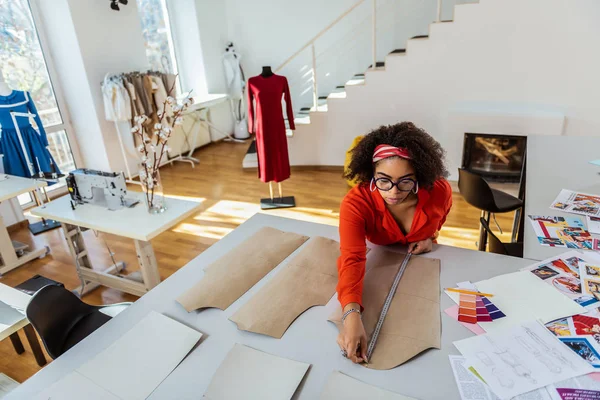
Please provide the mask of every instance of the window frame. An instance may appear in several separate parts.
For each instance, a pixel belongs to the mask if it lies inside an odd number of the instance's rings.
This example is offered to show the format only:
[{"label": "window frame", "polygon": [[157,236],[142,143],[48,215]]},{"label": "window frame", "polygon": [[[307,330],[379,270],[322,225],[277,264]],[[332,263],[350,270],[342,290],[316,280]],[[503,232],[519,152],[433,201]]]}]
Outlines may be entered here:
[{"label": "window frame", "polygon": [[[51,51],[46,36],[46,31],[38,4],[38,0],[26,0],[28,4],[39,43],[46,67],[49,81],[53,91],[59,113],[62,119],[62,123],[46,127],[44,125],[44,130],[49,134],[64,130],[65,131],[76,169],[84,165],[79,148],[73,127],[71,123],[71,119],[59,81]],[[47,193],[50,198],[62,196],[68,192],[66,185],[61,185],[61,186]],[[20,206],[24,210],[37,205],[32,195],[32,201]]]}]

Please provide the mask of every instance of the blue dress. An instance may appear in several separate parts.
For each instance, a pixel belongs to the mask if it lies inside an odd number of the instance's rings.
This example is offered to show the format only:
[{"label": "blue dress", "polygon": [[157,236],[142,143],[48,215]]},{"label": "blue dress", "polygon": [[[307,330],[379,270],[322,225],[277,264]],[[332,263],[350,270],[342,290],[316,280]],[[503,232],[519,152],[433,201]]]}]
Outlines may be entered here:
[{"label": "blue dress", "polygon": [[[24,154],[24,147],[36,177],[40,171],[48,173],[61,173],[47,148],[48,144],[47,137],[42,123],[30,94],[26,92],[13,90],[8,96],[0,96],[0,152],[3,156],[4,173],[31,178],[30,170]],[[31,125],[30,118],[18,115],[18,113],[31,114],[37,125],[38,131]],[[17,132],[17,127],[23,141],[22,146]]]}]

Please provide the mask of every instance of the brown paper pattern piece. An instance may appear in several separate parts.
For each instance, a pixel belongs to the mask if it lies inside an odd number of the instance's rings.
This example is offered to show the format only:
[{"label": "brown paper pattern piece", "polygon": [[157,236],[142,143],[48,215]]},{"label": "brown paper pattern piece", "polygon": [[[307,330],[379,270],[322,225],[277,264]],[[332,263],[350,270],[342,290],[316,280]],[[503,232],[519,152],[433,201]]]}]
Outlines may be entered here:
[{"label": "brown paper pattern piece", "polygon": [[319,305],[325,305],[334,295],[337,283],[337,260],[340,256],[339,243],[333,240],[321,237],[313,237],[289,263],[286,267],[282,270],[229,319],[242,330],[263,334],[277,338],[281,338],[285,332],[297,317],[311,307]]},{"label": "brown paper pattern piece", "polygon": [[[370,360],[366,367],[378,370],[387,370],[400,365],[429,348],[441,348],[440,286],[440,260],[416,256],[412,256],[402,277],[389,309]],[[378,249],[372,252],[372,256],[367,262],[374,266],[365,274],[363,293],[363,322],[369,341],[378,321],[382,309],[397,272],[406,254]],[[341,329],[341,309],[328,319]]]},{"label": "brown paper pattern piece", "polygon": [[264,227],[212,264],[205,268],[205,276],[176,300],[189,312],[198,309],[213,307],[224,310],[234,302],[305,242],[310,237],[288,232],[284,232],[270,227]]}]

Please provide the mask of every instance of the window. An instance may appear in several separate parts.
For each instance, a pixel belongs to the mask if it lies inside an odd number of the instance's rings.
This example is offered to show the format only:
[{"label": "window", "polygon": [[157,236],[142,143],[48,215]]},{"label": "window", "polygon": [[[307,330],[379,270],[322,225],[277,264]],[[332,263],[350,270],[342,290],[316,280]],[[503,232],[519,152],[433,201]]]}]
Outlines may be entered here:
[{"label": "window", "polygon": [[[48,137],[49,149],[62,173],[66,173],[76,168],[67,133],[71,128],[63,117],[49,74],[47,65],[32,14],[28,0],[0,0],[0,69],[3,73],[6,82],[12,89],[30,92],[34,101]],[[49,189],[56,189],[64,185],[53,185]]]},{"label": "window", "polygon": [[177,74],[177,67],[173,42],[170,26],[166,0],[137,0],[138,10],[140,16],[147,56],[151,69],[167,73]]}]

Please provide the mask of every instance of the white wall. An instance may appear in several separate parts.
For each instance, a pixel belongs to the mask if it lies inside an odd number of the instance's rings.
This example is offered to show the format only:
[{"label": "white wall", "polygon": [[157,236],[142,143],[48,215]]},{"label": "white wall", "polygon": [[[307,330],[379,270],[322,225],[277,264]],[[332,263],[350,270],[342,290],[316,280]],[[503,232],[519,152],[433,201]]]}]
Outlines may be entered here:
[{"label": "white wall", "polygon": [[[317,0],[255,0],[251,2],[240,0],[226,0],[228,35],[244,56],[243,64],[247,77],[258,75],[263,65],[270,65],[274,70],[316,35],[357,2],[353,0],[329,0],[325,2]],[[363,73],[372,61],[371,21],[372,9],[371,1],[365,1],[316,42],[319,95],[327,95],[338,85],[343,84],[356,73]],[[437,0],[378,0],[378,21],[377,60],[382,61],[387,53],[397,48],[403,48],[408,37],[427,33],[427,25],[435,19]],[[310,72],[312,65],[311,50],[307,49],[279,73],[288,77],[295,109],[312,105],[312,82]]]},{"label": "white wall", "polygon": [[[594,50],[600,41],[600,2],[589,0],[483,0],[478,4],[459,5],[455,12],[455,22],[432,25],[430,39],[409,41],[406,56],[388,56],[385,71],[366,72],[366,86],[351,87],[347,91],[347,98],[330,100],[328,113],[312,113],[310,125],[299,126],[295,136],[289,140],[292,165],[343,165],[345,153],[353,138],[381,125],[410,120],[430,133],[449,149],[454,148],[456,141],[462,142],[464,132],[455,132],[448,123],[449,112],[461,103],[484,104],[490,113],[508,109],[520,109],[535,116],[549,109],[566,117],[563,135],[598,135],[600,131],[600,90],[600,53]],[[459,165],[461,154],[448,154],[451,173]]]},{"label": "white wall", "polygon": [[[106,121],[100,84],[107,73],[129,72],[135,70],[144,70],[148,68],[140,22],[135,1],[131,1],[118,12],[111,10],[107,1],[87,0],[59,0],[51,2],[38,0],[43,26],[48,39],[51,54],[72,120],[85,167],[103,170],[123,171],[125,167],[121,153],[114,123]],[[132,143],[131,135],[124,123],[123,137],[126,142]],[[135,159],[130,156],[130,166],[135,170]]]}]

